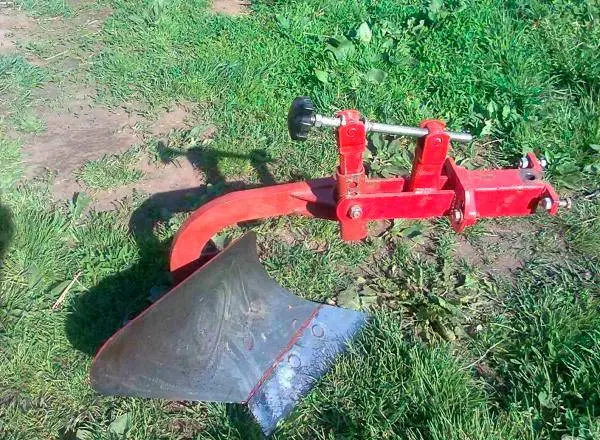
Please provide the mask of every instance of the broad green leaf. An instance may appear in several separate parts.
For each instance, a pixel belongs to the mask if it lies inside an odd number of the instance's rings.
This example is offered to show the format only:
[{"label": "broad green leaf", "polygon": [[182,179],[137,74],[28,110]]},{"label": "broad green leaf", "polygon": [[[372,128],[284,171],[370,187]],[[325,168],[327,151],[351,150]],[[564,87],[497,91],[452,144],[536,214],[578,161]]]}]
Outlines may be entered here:
[{"label": "broad green leaf", "polygon": [[370,69],[366,74],[366,80],[370,82],[375,84],[379,84],[383,83],[387,76],[387,74],[385,71],[378,69]]},{"label": "broad green leaf", "polygon": [[403,237],[412,239],[416,239],[423,234],[423,225],[420,223],[415,223],[410,225],[401,231],[400,235]]},{"label": "broad green leaf", "polygon": [[382,173],[386,175],[385,177],[390,177],[401,176],[407,174],[408,170],[407,168],[399,164],[395,163],[390,163],[385,165],[382,169]]},{"label": "broad green leaf", "polygon": [[385,144],[384,135],[380,133],[375,133],[371,135],[371,141],[376,150],[379,152],[381,151]]},{"label": "broad green leaf", "polygon": [[578,172],[579,170],[578,166],[576,164],[569,162],[562,162],[564,163],[560,163],[555,166],[555,170],[558,174],[565,175],[574,174]]},{"label": "broad green leaf", "polygon": [[372,34],[371,30],[369,26],[366,22],[363,22],[359,27],[356,32],[356,35],[357,39],[363,43],[367,44],[370,42],[372,38]]},{"label": "broad green leaf", "polygon": [[488,119],[484,121],[484,126],[482,129],[480,133],[480,136],[486,136],[491,134],[493,130],[493,121],[489,119]]},{"label": "broad green leaf", "polygon": [[353,54],[355,49],[354,45],[351,41],[344,37],[340,37],[333,39],[334,43],[327,46],[326,50],[332,52],[334,56],[337,61],[344,61],[348,57]]},{"label": "broad green leaf", "polygon": [[429,297],[432,303],[437,305],[452,314],[458,315],[462,315],[462,313],[459,308],[445,300],[445,299],[437,295],[433,295]]},{"label": "broad green leaf", "polygon": [[431,0],[428,8],[428,12],[434,14],[439,13],[442,9],[444,4],[443,0]]},{"label": "broad green leaf", "polygon": [[600,163],[595,163],[597,164],[589,164],[584,167],[584,172],[589,173],[595,175],[600,175]]},{"label": "broad green leaf", "polygon": [[278,26],[283,29],[289,29],[291,25],[290,20],[286,17],[280,14],[278,14],[275,16]]},{"label": "broad green leaf", "polygon": [[403,146],[402,142],[398,139],[394,139],[388,144],[388,148],[387,148],[390,153],[396,153],[400,152],[403,148]]},{"label": "broad green leaf", "polygon": [[385,38],[387,39],[383,42],[382,47],[384,49],[390,49],[394,47],[395,41],[393,38]]},{"label": "broad green leaf", "polygon": [[73,202],[73,209],[72,218],[75,220],[80,218],[82,214],[92,201],[91,197],[86,194],[82,192],[78,192],[75,196]]},{"label": "broad green leaf", "polygon": [[315,75],[318,80],[322,83],[324,84],[328,84],[329,82],[328,76],[328,72],[321,70],[315,70]]},{"label": "broad green leaf", "polygon": [[552,402],[548,393],[544,391],[540,391],[538,394],[538,399],[540,403],[541,406],[548,408],[554,408],[554,404]]},{"label": "broad green leaf", "polygon": [[362,308],[368,308],[372,306],[376,306],[378,302],[378,297],[376,296],[361,296],[360,299],[360,303]]},{"label": "broad green leaf", "polygon": [[76,430],[75,436],[76,440],[92,440],[93,438],[93,433],[88,430],[80,428]]},{"label": "broad green leaf", "polygon": [[456,340],[456,336],[454,332],[444,324],[435,319],[431,322],[432,327],[441,337],[447,341],[452,341]]},{"label": "broad green leaf", "polygon": [[600,152],[600,144],[591,144],[589,145],[591,149],[597,152]]},{"label": "broad green leaf", "polygon": [[229,242],[230,240],[228,234],[222,232],[212,237],[212,241],[215,246],[219,249],[224,249]]},{"label": "broad green leaf", "polygon": [[360,309],[360,301],[358,293],[356,289],[352,286],[340,292],[337,296],[337,305],[345,308],[356,309]]},{"label": "broad green leaf", "polygon": [[378,292],[374,289],[370,287],[365,285],[362,289],[361,292],[361,297],[376,297],[378,296]]},{"label": "broad green leaf", "polygon": [[108,431],[118,436],[124,436],[126,432],[130,429],[131,425],[131,417],[130,413],[124,413],[119,416],[112,421],[108,427]]}]

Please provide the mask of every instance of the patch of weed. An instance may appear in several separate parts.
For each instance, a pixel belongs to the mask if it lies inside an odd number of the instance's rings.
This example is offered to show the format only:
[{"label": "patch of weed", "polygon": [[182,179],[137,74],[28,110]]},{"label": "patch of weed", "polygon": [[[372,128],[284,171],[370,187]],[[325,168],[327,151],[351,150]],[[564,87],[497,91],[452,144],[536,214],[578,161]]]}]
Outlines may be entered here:
[{"label": "patch of weed", "polygon": [[522,277],[515,287],[511,288],[505,304],[506,310],[494,318],[488,325],[489,331],[482,338],[488,342],[497,341],[490,353],[487,364],[504,383],[505,388],[495,396],[504,407],[530,413],[532,426],[540,438],[559,438],[564,434],[586,439],[596,438],[600,431],[600,386],[597,378],[600,373],[600,310],[598,301],[600,290],[597,281],[600,267],[592,261],[570,261],[566,266],[560,267],[553,264],[533,265]]},{"label": "patch of weed", "polygon": [[34,115],[30,113],[21,114],[16,122],[16,129],[24,133],[30,133],[37,134],[42,133],[45,129],[45,123],[40,119]]},{"label": "patch of weed", "polygon": [[18,4],[34,16],[44,16],[48,17],[63,16],[68,17],[72,15],[73,11],[66,0],[17,0],[16,3]]},{"label": "patch of weed", "polygon": [[488,306],[482,297],[487,288],[485,278],[473,268],[456,261],[453,251],[456,239],[453,232],[435,231],[436,238],[429,243],[433,248],[433,253],[423,254],[421,248],[415,248],[415,239],[425,244],[426,238],[414,227],[403,228],[393,227],[390,234],[397,230],[398,236],[388,237],[388,245],[392,249],[384,259],[376,261],[364,283],[368,294],[376,294],[378,307],[403,317],[410,334],[418,334],[422,340],[431,341],[440,338],[451,341],[466,336],[464,328],[470,325],[479,313],[483,312]]},{"label": "patch of weed", "polygon": [[580,197],[575,200],[573,210],[561,216],[561,222],[566,229],[566,238],[576,251],[590,258],[600,259],[600,200],[598,191],[590,193],[589,197]]},{"label": "patch of weed", "polygon": [[8,104],[0,110],[0,129],[4,130],[9,123],[20,131],[36,133],[43,131],[45,125],[32,113],[30,93],[33,89],[40,86],[47,78],[46,72],[42,69],[29,63],[22,56],[14,56],[0,55],[0,98]]},{"label": "patch of weed", "polygon": [[90,189],[108,189],[139,181],[143,176],[143,172],[136,167],[140,159],[140,152],[139,148],[133,148],[121,154],[117,155],[105,156],[99,159],[87,162],[79,169],[75,171],[76,178],[81,181]]},{"label": "patch of weed", "polygon": [[274,221],[264,224],[260,229],[263,233],[261,244],[265,256],[263,263],[270,274],[285,287],[296,293],[309,299],[321,302],[335,297],[338,292],[348,287],[357,274],[356,268],[365,263],[372,253],[374,246],[372,242],[356,243],[346,243],[340,240],[337,224],[333,222],[302,218],[278,219],[278,228],[288,228],[294,231],[288,238],[295,237],[285,242],[279,234],[272,234]]},{"label": "patch of weed", "polygon": [[21,146],[20,142],[8,138],[0,131],[0,156],[2,159],[0,162],[0,191],[10,189],[20,177],[22,173],[21,154]]}]

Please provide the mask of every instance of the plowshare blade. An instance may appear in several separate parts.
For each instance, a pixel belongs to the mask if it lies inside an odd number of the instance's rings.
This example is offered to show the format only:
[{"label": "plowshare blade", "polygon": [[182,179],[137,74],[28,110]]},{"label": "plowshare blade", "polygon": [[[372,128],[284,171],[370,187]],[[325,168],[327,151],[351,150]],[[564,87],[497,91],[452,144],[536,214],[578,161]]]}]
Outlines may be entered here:
[{"label": "plowshare blade", "polygon": [[91,384],[94,389],[105,394],[181,400],[246,403],[266,435],[270,434],[280,420],[289,415],[298,402],[330,368],[335,358],[366,322],[366,315],[360,312],[319,304],[299,298],[273,281],[260,264],[256,251],[256,235],[248,233],[198,270],[110,338],[98,352],[91,369]]}]

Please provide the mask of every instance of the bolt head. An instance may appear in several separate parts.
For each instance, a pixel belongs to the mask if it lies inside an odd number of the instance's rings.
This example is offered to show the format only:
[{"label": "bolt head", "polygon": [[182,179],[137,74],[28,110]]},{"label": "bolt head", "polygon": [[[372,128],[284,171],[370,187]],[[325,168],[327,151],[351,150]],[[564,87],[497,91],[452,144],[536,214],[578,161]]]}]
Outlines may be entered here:
[{"label": "bolt head", "polygon": [[350,218],[355,219],[361,217],[362,213],[362,208],[358,205],[354,205],[352,206],[351,206],[348,213]]},{"label": "bolt head", "polygon": [[526,168],[528,168],[530,164],[529,158],[525,156],[524,156],[520,158],[518,166],[523,169]]},{"label": "bolt head", "polygon": [[539,205],[542,208],[548,211],[549,211],[552,209],[553,203],[551,198],[549,197],[545,197],[540,200]]},{"label": "bolt head", "polygon": [[566,199],[561,199],[559,202],[559,206],[560,208],[571,209],[572,207],[572,202],[571,198],[564,198]]},{"label": "bolt head", "polygon": [[546,158],[543,156],[542,155],[539,159],[539,163],[542,168],[544,169],[548,166],[548,162]]},{"label": "bolt head", "polygon": [[452,220],[456,223],[460,223],[462,221],[463,215],[462,211],[459,209],[454,209],[451,214],[451,216]]}]

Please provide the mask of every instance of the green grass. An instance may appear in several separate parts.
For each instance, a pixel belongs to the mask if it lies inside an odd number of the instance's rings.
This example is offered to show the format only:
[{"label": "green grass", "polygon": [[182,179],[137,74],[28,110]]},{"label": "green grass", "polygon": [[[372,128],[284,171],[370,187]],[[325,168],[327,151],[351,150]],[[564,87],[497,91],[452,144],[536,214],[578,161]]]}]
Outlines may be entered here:
[{"label": "green grass", "polygon": [[[117,101],[138,98],[157,106],[178,97],[211,103],[212,117],[220,132],[215,146],[223,150],[250,151],[260,141],[277,157],[286,157],[296,166],[277,170],[282,179],[297,171],[314,176],[331,168],[335,156],[311,141],[302,149],[285,139],[283,117],[292,98],[299,94],[312,95],[322,113],[329,114],[341,107],[359,107],[369,119],[415,124],[426,116],[444,118],[452,128],[469,130],[479,135],[490,135],[501,141],[494,149],[478,152],[501,164],[513,163],[521,152],[532,150],[545,153],[550,159],[550,171],[559,184],[580,187],[587,178],[597,183],[597,173],[584,169],[597,156],[591,147],[599,139],[597,82],[600,74],[598,11],[594,4],[561,2],[524,4],[489,0],[482,2],[451,2],[438,9],[439,2],[368,1],[357,3],[312,1],[271,3],[259,1],[254,3],[254,14],[247,18],[232,18],[208,14],[200,1],[163,1],[115,2],[117,10],[106,26],[105,50],[95,60],[95,74],[106,87],[106,98]],[[363,21],[372,29],[372,38],[368,45],[351,38]],[[377,85],[365,79],[374,68],[388,73],[383,83]],[[336,56],[333,47],[348,36],[350,49]],[[316,71],[328,72],[327,84],[317,79]]]},{"label": "green grass", "polygon": [[[221,180],[260,180],[248,170],[259,164],[280,180],[330,174],[337,159],[332,136],[322,132],[303,144],[292,144],[285,136],[285,113],[293,96],[309,93],[326,115],[342,107],[359,107],[369,119],[415,124],[424,117],[444,117],[453,129],[468,129],[481,137],[472,148],[455,152],[466,163],[510,164],[525,150],[543,151],[550,160],[549,179],[563,190],[574,192],[575,209],[553,220],[543,214],[522,221],[535,226],[517,239],[534,243],[524,267],[514,278],[502,280],[459,258],[457,240],[446,222],[398,222],[384,234],[353,245],[341,242],[335,223],[294,218],[271,220],[256,226],[263,262],[272,276],[295,293],[316,300],[372,309],[374,320],[350,349],[276,433],[278,439],[391,438],[426,439],[591,439],[600,437],[600,355],[598,166],[600,61],[598,11],[593,2],[483,2],[323,1],[283,2],[254,1],[252,15],[233,18],[212,14],[201,1],[113,0],[114,13],[103,28],[102,50],[92,61],[102,100],[113,103],[136,102],[156,108],[183,99],[200,103],[218,132],[210,147],[197,144],[194,133],[175,133],[167,151],[150,150],[159,157],[201,151],[204,164],[217,167]],[[261,438],[256,426],[241,406],[110,397],[95,394],[87,382],[91,357],[100,343],[149,303],[149,293],[168,284],[167,257],[170,240],[186,215],[158,208],[149,210],[149,224],[130,226],[146,203],[138,198],[109,213],[85,212],[85,196],[70,202],[50,203],[49,181],[22,179],[21,141],[8,135],[15,129],[44,130],[31,119],[31,92],[51,75],[18,56],[0,57],[0,96],[3,102],[0,141],[0,439],[238,439]],[[76,174],[90,189],[114,188],[139,179],[137,149],[88,162]],[[374,140],[373,173],[385,174],[407,165],[409,143]],[[69,15],[64,2],[23,2],[39,15]],[[491,222],[481,223],[466,235],[478,247],[484,246]],[[195,205],[225,189],[224,182],[208,182],[206,196],[190,202]],[[51,307],[76,277],[63,304],[54,312]],[[221,238],[240,235],[244,228],[228,230]],[[521,223],[507,220],[501,226],[518,228]]]},{"label": "green grass", "polygon": [[90,189],[105,189],[114,188],[131,183],[137,182],[143,177],[143,173],[137,166],[140,159],[140,153],[139,148],[133,148],[119,155],[105,156],[99,159],[90,161],[86,163],[79,169],[74,172],[77,179],[83,183]]},{"label": "green grass", "polygon": [[0,131],[4,131],[8,124],[21,132],[30,133],[41,133],[44,129],[44,123],[35,116],[31,107],[31,93],[33,89],[41,86],[47,77],[47,73],[42,69],[27,62],[22,56],[14,55],[0,55],[0,98],[7,104],[0,109]]},{"label": "green grass", "polygon": [[573,210],[569,215],[564,223],[565,231],[572,246],[582,253],[587,255],[591,258],[600,258],[600,241],[596,238],[600,236],[600,199],[597,192],[592,192],[587,199],[579,199]]},{"label": "green grass", "polygon": [[34,16],[47,16],[51,17],[62,16],[68,17],[72,15],[73,11],[67,0],[17,0],[16,3]]},{"label": "green grass", "polygon": [[8,139],[0,130],[0,155],[3,159],[0,163],[0,196],[4,190],[8,189],[20,178],[22,170],[21,161],[21,145],[17,140]]},{"label": "green grass", "polygon": [[[600,369],[600,338],[599,301],[600,285],[589,274],[598,273],[598,263],[582,263],[574,268],[571,261],[567,269],[545,265],[541,267],[532,266],[529,276],[515,288],[508,301],[505,316],[498,317],[489,323],[490,332],[488,341],[499,341],[489,357],[489,364],[505,382],[506,392],[497,396],[502,406],[522,411],[529,410],[534,425],[543,438],[565,433],[583,438],[597,438],[600,433],[600,384],[597,379]],[[588,277],[580,275],[589,270]]]},{"label": "green grass", "polygon": [[333,434],[335,438],[478,439],[503,439],[527,437],[527,422],[521,415],[497,410],[483,383],[474,378],[452,354],[448,346],[429,347],[404,337],[399,321],[393,318],[381,316],[364,333],[362,339],[355,344],[346,359],[337,364],[329,378],[306,402],[299,411],[295,423],[303,427],[304,435],[297,438],[330,438],[327,434]]}]

